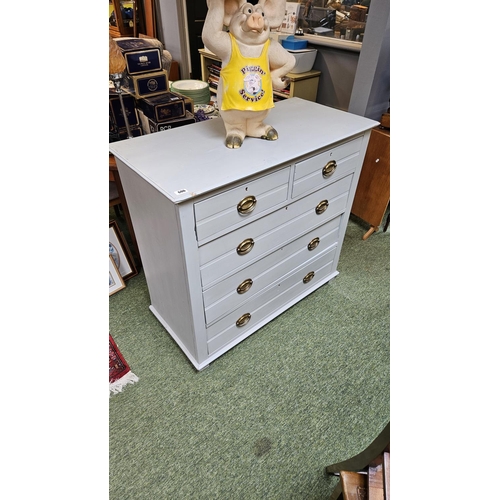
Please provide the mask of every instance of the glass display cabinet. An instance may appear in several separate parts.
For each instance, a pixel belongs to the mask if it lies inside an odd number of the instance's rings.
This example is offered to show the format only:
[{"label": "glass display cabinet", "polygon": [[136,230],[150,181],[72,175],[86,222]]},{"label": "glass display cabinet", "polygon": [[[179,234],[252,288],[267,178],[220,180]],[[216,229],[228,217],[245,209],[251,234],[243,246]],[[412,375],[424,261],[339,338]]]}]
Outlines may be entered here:
[{"label": "glass display cabinet", "polygon": [[341,41],[342,46],[350,44],[350,50],[360,50],[363,41],[367,18],[369,12],[370,0],[298,0],[297,31],[302,34],[312,43],[331,45],[330,41]]},{"label": "glass display cabinet", "polygon": [[136,36],[138,19],[136,4],[136,0],[109,0],[109,31],[112,37]]}]

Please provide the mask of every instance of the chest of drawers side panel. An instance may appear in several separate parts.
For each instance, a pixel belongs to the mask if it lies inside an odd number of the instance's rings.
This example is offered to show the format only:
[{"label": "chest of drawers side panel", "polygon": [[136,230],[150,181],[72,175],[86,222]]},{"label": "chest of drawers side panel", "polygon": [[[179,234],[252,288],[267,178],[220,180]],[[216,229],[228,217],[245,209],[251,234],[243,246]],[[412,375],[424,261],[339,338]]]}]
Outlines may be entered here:
[{"label": "chest of drawers side panel", "polygon": [[[178,206],[169,201],[166,197],[119,160],[117,162],[142,258],[143,267],[148,287],[152,309],[157,316],[184,351],[200,363],[206,355],[206,341],[199,342],[199,338],[205,339],[205,327],[201,333],[198,318],[193,313],[200,304],[196,304],[197,296],[201,302],[201,290],[196,288],[196,282],[189,279],[188,266],[192,258],[187,258],[186,253],[190,254],[193,250],[185,247],[191,243],[184,241],[179,219],[183,216],[179,212],[183,210],[192,213],[192,209],[185,205]],[[200,332],[200,338],[192,333],[196,331]]]}]

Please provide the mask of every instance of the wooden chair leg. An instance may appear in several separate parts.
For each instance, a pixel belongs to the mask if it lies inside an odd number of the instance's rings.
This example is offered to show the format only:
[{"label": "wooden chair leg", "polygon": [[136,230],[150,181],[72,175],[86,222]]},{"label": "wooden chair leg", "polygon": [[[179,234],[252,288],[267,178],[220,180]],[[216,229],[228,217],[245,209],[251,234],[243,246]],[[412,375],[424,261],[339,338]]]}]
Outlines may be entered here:
[{"label": "wooden chair leg", "polygon": [[350,471],[340,471],[343,496],[344,500],[369,500],[367,499],[374,500],[368,496],[368,485],[367,476],[368,475]]},{"label": "wooden chair leg", "polygon": [[384,479],[382,457],[380,457],[380,463],[374,464],[368,468],[368,497],[371,500],[385,500],[384,483]]},{"label": "wooden chair leg", "polygon": [[363,235],[362,239],[364,240],[368,239],[368,237],[376,231],[378,230],[378,227],[372,226],[371,226],[369,230]]},{"label": "wooden chair leg", "polygon": [[384,452],[383,461],[384,480],[384,484],[385,500],[390,500],[390,453],[388,452]]}]

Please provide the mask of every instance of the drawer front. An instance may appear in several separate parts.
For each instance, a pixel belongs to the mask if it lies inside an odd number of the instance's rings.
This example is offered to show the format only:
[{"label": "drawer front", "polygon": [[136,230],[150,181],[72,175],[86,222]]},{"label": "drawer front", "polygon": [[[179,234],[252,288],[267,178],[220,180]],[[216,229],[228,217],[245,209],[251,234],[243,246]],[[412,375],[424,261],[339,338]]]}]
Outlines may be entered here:
[{"label": "drawer front", "polygon": [[290,167],[278,171],[227,191],[197,203],[194,206],[197,240],[201,241],[221,231],[226,231],[234,225],[256,219],[259,214],[285,201],[288,196]]},{"label": "drawer front", "polygon": [[230,342],[236,339],[275,311],[314,286],[320,280],[329,276],[332,272],[333,259],[338,246],[335,246],[333,250],[308,263],[295,272],[274,284],[245,304],[207,329],[208,341],[208,355],[212,354]]},{"label": "drawer front", "polygon": [[336,147],[330,150],[297,163],[295,169],[292,193],[292,198],[295,198],[303,194],[343,177],[348,172],[354,171],[360,162],[360,157],[359,152],[362,142],[362,137],[358,138]]},{"label": "drawer front", "polygon": [[342,216],[339,216],[260,260],[211,287],[203,292],[205,311],[206,324],[209,325],[223,316],[228,314],[236,308],[240,306],[275,281],[280,279],[288,273],[302,265],[309,260],[315,258],[320,254],[331,249],[338,241],[339,227]]},{"label": "drawer front", "polygon": [[201,281],[204,289],[216,282],[283,246],[331,219],[343,212],[346,206],[353,176],[349,175],[312,194],[297,201],[209,243],[199,248]]}]

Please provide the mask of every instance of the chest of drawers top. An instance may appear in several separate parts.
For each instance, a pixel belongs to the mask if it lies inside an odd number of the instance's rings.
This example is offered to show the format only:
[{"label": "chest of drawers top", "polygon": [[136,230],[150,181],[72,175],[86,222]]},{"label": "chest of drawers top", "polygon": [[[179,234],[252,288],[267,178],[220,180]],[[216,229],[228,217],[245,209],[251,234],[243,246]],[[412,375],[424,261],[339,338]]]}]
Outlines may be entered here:
[{"label": "chest of drawers top", "polygon": [[280,102],[271,110],[265,122],[271,125],[278,131],[279,138],[276,142],[247,137],[240,149],[229,149],[224,145],[225,131],[223,121],[219,119],[209,120],[182,127],[117,142],[110,144],[109,150],[117,157],[174,203],[180,203],[191,198],[201,196],[222,187],[265,172],[274,167],[298,160],[314,151],[320,151],[329,146],[365,132],[377,125],[375,121],[298,98],[291,98]]}]

